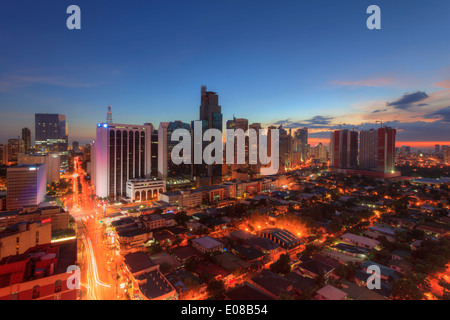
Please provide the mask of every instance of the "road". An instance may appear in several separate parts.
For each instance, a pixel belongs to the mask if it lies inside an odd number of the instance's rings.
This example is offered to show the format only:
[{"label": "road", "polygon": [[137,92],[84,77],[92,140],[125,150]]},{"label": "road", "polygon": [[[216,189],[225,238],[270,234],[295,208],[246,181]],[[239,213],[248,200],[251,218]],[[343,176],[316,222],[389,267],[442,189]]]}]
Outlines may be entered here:
[{"label": "road", "polygon": [[[117,293],[119,285],[114,270],[111,270],[112,260],[113,255],[108,246],[104,240],[103,224],[101,222],[102,213],[93,195],[93,190],[91,186],[85,179],[85,173],[81,168],[81,164],[78,158],[74,158],[74,174],[72,175],[73,195],[70,201],[71,206],[70,213],[77,223],[77,236],[82,248],[80,261],[81,269],[81,281],[85,294],[83,298],[90,300],[114,300],[118,298]],[[78,178],[80,182],[81,190],[79,190]]]}]

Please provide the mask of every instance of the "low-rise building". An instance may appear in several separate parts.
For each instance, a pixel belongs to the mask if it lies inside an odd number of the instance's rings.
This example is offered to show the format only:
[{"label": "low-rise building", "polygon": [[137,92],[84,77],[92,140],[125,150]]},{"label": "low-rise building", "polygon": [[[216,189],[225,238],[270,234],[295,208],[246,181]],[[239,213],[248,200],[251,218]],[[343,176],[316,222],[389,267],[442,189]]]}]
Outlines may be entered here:
[{"label": "low-rise building", "polygon": [[217,251],[223,251],[224,245],[224,244],[208,236],[198,238],[192,240],[192,246],[198,250],[203,253],[211,253]]}]

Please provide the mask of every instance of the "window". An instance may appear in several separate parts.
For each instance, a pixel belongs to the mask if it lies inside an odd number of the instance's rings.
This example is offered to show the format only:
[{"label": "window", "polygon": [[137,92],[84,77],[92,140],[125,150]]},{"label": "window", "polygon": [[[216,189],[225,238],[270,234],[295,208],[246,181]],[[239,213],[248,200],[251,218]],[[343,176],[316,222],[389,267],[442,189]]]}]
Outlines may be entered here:
[{"label": "window", "polygon": [[33,287],[32,295],[32,299],[36,299],[39,298],[40,294],[40,289],[39,285],[37,285]]},{"label": "window", "polygon": [[61,280],[56,280],[55,283],[55,293],[61,292]]}]

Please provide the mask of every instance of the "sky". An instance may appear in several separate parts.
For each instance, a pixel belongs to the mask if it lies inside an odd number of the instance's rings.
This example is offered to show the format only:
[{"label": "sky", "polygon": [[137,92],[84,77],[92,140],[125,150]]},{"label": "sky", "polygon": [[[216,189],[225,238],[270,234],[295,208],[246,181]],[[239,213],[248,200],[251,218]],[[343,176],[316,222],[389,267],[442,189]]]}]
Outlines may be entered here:
[{"label": "sky", "polygon": [[[126,1],[44,0],[38,1],[4,0],[0,13],[0,144],[20,135],[22,127],[30,127],[34,139],[34,113],[58,113],[66,115],[69,127],[69,141],[90,142],[95,138],[96,123],[105,121],[108,104],[112,106],[113,122],[139,124],[150,121],[157,127],[160,122],[179,120],[187,122],[199,119],[200,89],[203,84],[211,91],[217,91],[225,122],[234,116],[267,125],[282,125],[286,128],[310,127],[310,144],[327,143],[330,130],[341,128],[367,129],[380,127],[379,121],[398,130],[398,145],[406,144],[416,147],[428,147],[437,144],[450,144],[450,0],[334,0],[256,1],[242,0]],[[373,3],[381,8],[381,30],[370,30],[366,27],[367,7]],[[66,28],[67,6],[77,4],[81,10],[81,30],[70,30]]]}]

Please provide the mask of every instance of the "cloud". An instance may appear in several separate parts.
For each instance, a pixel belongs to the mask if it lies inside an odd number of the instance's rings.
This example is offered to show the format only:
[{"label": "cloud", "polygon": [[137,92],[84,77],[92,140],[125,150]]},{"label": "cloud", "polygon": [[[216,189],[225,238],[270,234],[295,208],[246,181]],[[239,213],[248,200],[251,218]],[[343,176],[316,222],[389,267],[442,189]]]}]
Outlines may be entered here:
[{"label": "cloud", "polygon": [[372,111],[372,113],[376,113],[383,112],[387,111],[389,109],[383,109],[381,110],[380,109]]},{"label": "cloud", "polygon": [[336,80],[330,81],[331,84],[339,86],[343,86],[360,87],[358,86],[367,87],[381,87],[393,85],[395,81],[392,77],[379,77],[379,78],[360,80]]},{"label": "cloud", "polygon": [[0,78],[0,92],[5,92],[13,90],[17,88],[27,87],[34,84],[48,85],[64,87],[80,88],[84,88],[93,87],[100,84],[87,83],[66,78],[58,76],[45,76],[23,75],[14,75],[12,76],[4,76]]},{"label": "cloud", "polygon": [[276,125],[281,125],[285,128],[297,128],[304,127],[321,129],[328,128],[332,128],[331,121],[334,120],[334,117],[320,116],[316,116],[310,119],[295,122],[288,119],[284,120],[280,120],[274,123]]},{"label": "cloud", "polygon": [[450,123],[450,106],[446,107],[436,111],[435,112],[424,115],[424,118],[429,119],[433,119],[440,118],[440,121],[447,123]]},{"label": "cloud", "polygon": [[450,80],[445,80],[434,84],[434,86],[442,88],[445,88],[450,89]]},{"label": "cloud", "polygon": [[389,102],[385,105],[389,106],[393,106],[396,109],[400,109],[405,110],[410,108],[416,103],[424,100],[428,98],[429,97],[425,92],[421,91],[416,91],[418,92],[410,93],[406,93],[400,98],[392,102]]}]

